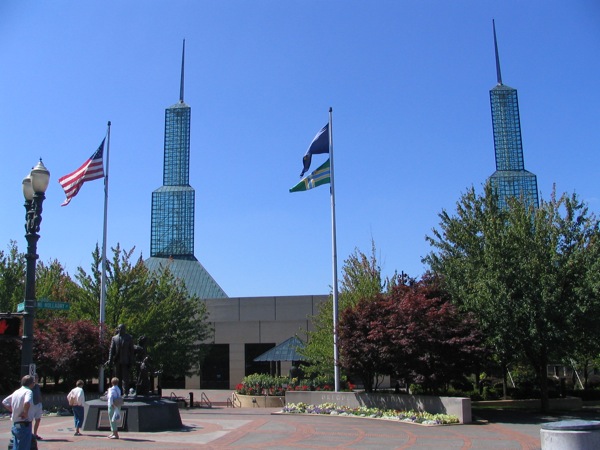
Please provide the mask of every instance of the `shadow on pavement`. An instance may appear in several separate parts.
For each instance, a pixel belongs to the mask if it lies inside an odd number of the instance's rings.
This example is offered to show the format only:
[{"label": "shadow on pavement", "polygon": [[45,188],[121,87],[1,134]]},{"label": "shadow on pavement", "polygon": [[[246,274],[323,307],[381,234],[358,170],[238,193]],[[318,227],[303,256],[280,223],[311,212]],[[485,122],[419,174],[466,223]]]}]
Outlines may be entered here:
[{"label": "shadow on pavement", "polygon": [[600,420],[600,408],[592,408],[575,411],[554,411],[547,413],[543,413],[539,411],[519,409],[498,409],[474,408],[472,414],[474,420],[483,420],[494,423],[517,424],[542,424],[550,422],[569,420]]}]

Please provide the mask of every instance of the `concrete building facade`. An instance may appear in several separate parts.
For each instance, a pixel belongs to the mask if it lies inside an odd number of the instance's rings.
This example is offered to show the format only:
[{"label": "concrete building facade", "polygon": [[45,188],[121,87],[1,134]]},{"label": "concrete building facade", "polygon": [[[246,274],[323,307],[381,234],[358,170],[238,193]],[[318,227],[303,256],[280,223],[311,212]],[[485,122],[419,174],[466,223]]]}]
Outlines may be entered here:
[{"label": "concrete building facade", "polygon": [[247,375],[257,372],[279,372],[283,375],[287,375],[291,366],[291,362],[282,362],[280,367],[269,367],[268,363],[254,363],[253,359],[291,337],[296,335],[305,342],[305,333],[312,330],[310,317],[318,312],[319,304],[329,299],[329,295],[308,295],[302,296],[249,297],[243,298],[222,298],[205,300],[209,314],[209,320],[214,328],[214,341],[208,344],[211,350],[202,365],[200,375],[186,378],[185,387],[191,389],[233,389]]}]

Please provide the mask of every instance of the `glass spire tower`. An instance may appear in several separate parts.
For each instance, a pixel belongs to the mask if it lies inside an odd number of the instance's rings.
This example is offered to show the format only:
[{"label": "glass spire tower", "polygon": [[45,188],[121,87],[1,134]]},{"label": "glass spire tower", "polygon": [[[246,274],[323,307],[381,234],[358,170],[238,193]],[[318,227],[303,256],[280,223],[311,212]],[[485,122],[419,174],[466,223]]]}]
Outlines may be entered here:
[{"label": "glass spire tower", "polygon": [[517,90],[503,84],[501,74],[495,26],[493,21],[493,27],[497,76],[497,85],[490,92],[491,109],[495,152],[496,170],[490,177],[490,182],[498,197],[500,208],[507,208],[507,198],[512,197],[522,198],[527,204],[538,208],[537,176],[525,170],[524,164],[519,109],[518,104]]},{"label": "glass spire tower", "polygon": [[150,252],[152,257],[193,257],[194,249],[194,233],[195,191],[189,184],[190,133],[191,109],[183,100],[185,42],[182,62],[180,96],[179,102],[165,110],[163,185],[152,193],[151,240]]},{"label": "glass spire tower", "polygon": [[148,268],[153,271],[168,267],[174,276],[183,280],[189,293],[202,299],[211,298],[227,298],[226,294],[196,258],[194,252],[195,190],[189,185],[191,108],[184,101],[184,77],[185,39],[183,45],[179,102],[165,110],[163,185],[152,193],[150,258],[144,262]]}]

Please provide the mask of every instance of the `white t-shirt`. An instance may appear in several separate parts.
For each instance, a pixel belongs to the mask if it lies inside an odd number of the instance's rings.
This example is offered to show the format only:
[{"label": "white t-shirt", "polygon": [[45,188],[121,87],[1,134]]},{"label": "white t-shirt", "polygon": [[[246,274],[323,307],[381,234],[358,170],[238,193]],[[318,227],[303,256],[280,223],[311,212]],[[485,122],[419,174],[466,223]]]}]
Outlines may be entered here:
[{"label": "white t-shirt", "polygon": [[[21,387],[3,400],[2,403],[5,407],[12,409],[11,418],[12,422],[33,421],[33,397],[31,389],[25,387]],[[28,417],[22,417],[22,416],[26,402],[30,404]]]},{"label": "white t-shirt", "polygon": [[80,387],[76,387],[71,390],[67,396],[67,398],[69,401],[70,406],[83,406],[85,402],[85,395],[83,389]]}]

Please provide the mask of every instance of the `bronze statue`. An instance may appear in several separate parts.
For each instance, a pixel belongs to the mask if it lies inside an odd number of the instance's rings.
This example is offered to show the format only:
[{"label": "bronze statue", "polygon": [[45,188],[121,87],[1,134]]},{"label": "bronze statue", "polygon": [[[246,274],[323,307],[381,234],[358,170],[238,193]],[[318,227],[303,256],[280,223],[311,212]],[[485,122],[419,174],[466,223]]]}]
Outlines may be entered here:
[{"label": "bronze statue", "polygon": [[124,395],[127,395],[127,390],[130,385],[131,366],[134,361],[134,346],[132,336],[126,333],[126,328],[124,324],[120,324],[117,328],[117,333],[112,337],[108,360],[106,365],[113,365],[115,371],[115,375],[122,383],[121,388]]},{"label": "bronze statue", "polygon": [[136,393],[139,395],[145,395],[150,394],[152,377],[152,361],[147,352],[146,345],[147,338],[145,336],[141,336],[138,340],[138,344],[134,346],[136,363],[138,367],[136,386]]}]

